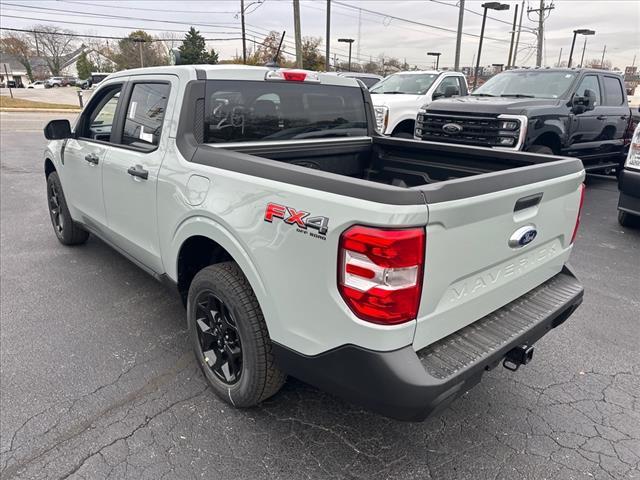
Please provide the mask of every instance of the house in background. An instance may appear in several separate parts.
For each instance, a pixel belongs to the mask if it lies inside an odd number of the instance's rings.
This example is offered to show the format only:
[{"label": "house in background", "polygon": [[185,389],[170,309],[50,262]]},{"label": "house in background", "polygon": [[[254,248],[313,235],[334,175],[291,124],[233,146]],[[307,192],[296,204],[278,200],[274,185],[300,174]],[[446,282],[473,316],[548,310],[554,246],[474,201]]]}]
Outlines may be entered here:
[{"label": "house in background", "polygon": [[78,77],[77,64],[78,60],[83,52],[86,54],[88,60],[95,66],[97,71],[104,71],[108,72],[115,71],[117,68],[115,62],[100,52],[82,45],[82,46],[67,56],[65,61],[62,66],[61,75],[73,77]]},{"label": "house in background", "polygon": [[13,56],[0,52],[0,83],[6,85],[6,80],[13,80],[16,82],[16,86],[25,86],[30,82],[25,67]]}]

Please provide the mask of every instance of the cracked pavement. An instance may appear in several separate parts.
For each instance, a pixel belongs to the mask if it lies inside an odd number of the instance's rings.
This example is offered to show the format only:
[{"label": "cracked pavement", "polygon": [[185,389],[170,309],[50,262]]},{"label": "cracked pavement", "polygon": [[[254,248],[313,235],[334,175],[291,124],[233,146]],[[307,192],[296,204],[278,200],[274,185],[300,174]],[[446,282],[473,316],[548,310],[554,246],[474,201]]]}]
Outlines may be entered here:
[{"label": "cracked pavement", "polygon": [[612,179],[589,178],[581,228],[571,263],[585,287],[585,302],[566,323],[538,342],[533,363],[514,373],[499,368],[486,374],[482,382],[439,415],[421,423],[403,423],[381,417],[290,378],[283,390],[258,408],[234,411],[211,393],[196,365],[186,337],[184,312],[176,296],[93,236],[83,248],[65,248],[56,241],[47,214],[41,152],[45,143],[40,130],[52,114],[0,113],[1,146],[0,205],[1,210],[0,367],[0,476],[4,479],[188,479],[259,479],[282,478],[311,479],[485,479],[640,479],[640,229],[624,229],[616,223],[617,187]]}]

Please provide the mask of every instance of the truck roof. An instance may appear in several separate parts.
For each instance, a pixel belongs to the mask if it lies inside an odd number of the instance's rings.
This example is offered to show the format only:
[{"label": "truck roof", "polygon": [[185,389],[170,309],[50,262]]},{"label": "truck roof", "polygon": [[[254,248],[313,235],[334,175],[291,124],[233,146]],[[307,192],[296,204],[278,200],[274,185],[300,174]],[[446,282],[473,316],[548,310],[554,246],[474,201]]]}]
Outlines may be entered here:
[{"label": "truck roof", "polygon": [[265,80],[265,76],[268,71],[279,70],[285,71],[289,70],[302,71],[317,76],[321,84],[344,86],[348,86],[360,88],[359,83],[355,79],[343,76],[335,75],[307,70],[260,66],[254,66],[234,64],[220,64],[216,65],[187,65],[165,66],[141,68],[125,70],[117,72],[111,75],[111,78],[134,75],[149,74],[171,74],[181,76],[193,77],[196,72],[204,72],[206,79],[249,81],[261,81]]},{"label": "truck roof", "polygon": [[508,70],[501,73],[510,72],[528,72],[533,71],[556,72],[579,73],[587,72],[590,73],[606,73],[619,75],[623,72],[618,72],[600,69],[594,68],[568,68],[523,68]]}]

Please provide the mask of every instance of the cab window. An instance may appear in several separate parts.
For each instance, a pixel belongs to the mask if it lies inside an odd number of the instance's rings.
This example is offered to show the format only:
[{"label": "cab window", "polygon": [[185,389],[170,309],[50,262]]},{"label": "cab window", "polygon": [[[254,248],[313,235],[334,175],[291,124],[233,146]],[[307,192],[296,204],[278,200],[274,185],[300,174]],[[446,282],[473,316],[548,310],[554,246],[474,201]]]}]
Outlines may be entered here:
[{"label": "cab window", "polygon": [[624,102],[624,97],[621,82],[619,78],[612,77],[608,76],[603,76],[604,80],[605,100],[604,104],[608,106],[621,106]]},{"label": "cab window", "polygon": [[154,149],[158,145],[160,137],[168,100],[170,85],[166,83],[135,83],[127,106],[121,144],[141,148],[147,150]]},{"label": "cab window", "polygon": [[79,129],[79,137],[108,142],[111,140],[112,128],[114,123],[117,106],[121,96],[122,85],[115,85],[100,92],[99,97],[95,98],[87,111],[80,120]]},{"label": "cab window", "polygon": [[599,83],[597,75],[586,75],[582,80],[576,92],[580,96],[585,96],[586,90],[592,90],[596,95],[595,101],[594,105],[597,106],[601,105],[601,92]]}]

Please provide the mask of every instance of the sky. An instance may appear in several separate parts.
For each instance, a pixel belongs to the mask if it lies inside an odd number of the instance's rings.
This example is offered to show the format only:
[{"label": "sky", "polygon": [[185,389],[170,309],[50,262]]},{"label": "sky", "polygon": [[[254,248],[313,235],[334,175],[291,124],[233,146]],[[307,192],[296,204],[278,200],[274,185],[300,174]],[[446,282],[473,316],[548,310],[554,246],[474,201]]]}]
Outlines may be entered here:
[{"label": "sky", "polygon": [[[239,0],[0,0],[0,26],[7,28],[26,28],[38,24],[55,24],[81,34],[123,36],[135,29],[145,29],[154,36],[171,29],[179,39],[192,24],[207,38],[216,39],[207,45],[219,52],[221,60],[241,53]],[[453,67],[459,8],[457,0],[331,0],[331,56],[338,55],[338,60],[346,60],[349,46],[337,43],[338,38],[354,38],[352,57],[363,62],[380,57],[394,57],[420,68],[432,68],[433,58],[426,55],[428,51],[441,52],[440,67]],[[574,53],[574,65],[580,58],[585,37],[587,40],[585,59],[600,59],[606,46],[605,58],[621,69],[631,64],[636,54],[636,65],[640,65],[640,0],[547,0],[545,5],[554,4],[545,23],[544,66],[555,66],[559,58],[567,62],[574,28],[596,30],[595,36],[578,36]],[[291,0],[245,0],[247,35],[250,40],[261,41],[269,30],[286,31],[284,52],[294,52],[293,6]],[[507,63],[511,25],[516,4],[523,5],[520,0],[502,0],[511,7],[505,11],[489,11],[480,64]],[[482,19],[482,1],[466,0],[461,53],[461,66],[471,66],[477,52]],[[302,36],[322,37],[324,46],[327,0],[301,0],[301,24]],[[535,35],[528,30],[538,26],[536,13],[527,14],[527,8],[539,8],[540,0],[526,0],[517,64],[527,66],[535,65]]]}]

